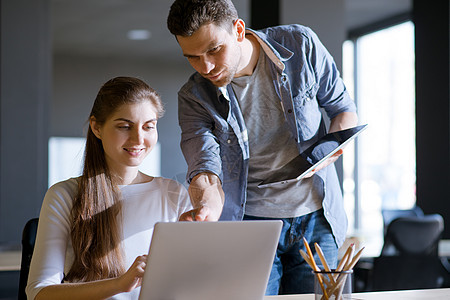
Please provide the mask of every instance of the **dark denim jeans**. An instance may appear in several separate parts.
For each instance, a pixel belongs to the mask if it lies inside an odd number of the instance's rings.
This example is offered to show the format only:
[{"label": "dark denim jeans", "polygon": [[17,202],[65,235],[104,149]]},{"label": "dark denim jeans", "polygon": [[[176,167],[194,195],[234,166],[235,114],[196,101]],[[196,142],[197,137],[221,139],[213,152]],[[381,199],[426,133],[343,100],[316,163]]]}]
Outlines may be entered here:
[{"label": "dark denim jeans", "polygon": [[[311,268],[300,255],[299,250],[306,250],[303,243],[303,236],[307,240],[314,255],[316,263],[321,267],[322,265],[315,250],[314,243],[318,243],[323,251],[330,268],[336,268],[337,264],[337,260],[338,248],[329,225],[324,216],[322,209],[303,216],[292,218],[282,218],[283,225],[278,246],[265,295],[291,294],[314,293],[314,276]],[[244,220],[266,220],[271,218],[264,218],[245,215]]]}]

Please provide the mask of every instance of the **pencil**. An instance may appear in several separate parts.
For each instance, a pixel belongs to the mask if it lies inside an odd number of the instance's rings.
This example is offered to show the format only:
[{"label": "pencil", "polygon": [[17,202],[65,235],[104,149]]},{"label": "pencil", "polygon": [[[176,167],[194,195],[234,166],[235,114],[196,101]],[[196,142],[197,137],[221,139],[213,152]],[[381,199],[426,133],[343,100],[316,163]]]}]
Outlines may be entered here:
[{"label": "pencil", "polygon": [[[349,255],[344,271],[349,271],[353,269],[353,268],[356,264],[361,256],[362,252],[364,249],[364,247],[362,247],[353,258]],[[345,284],[344,283],[348,274],[340,274],[344,276],[340,276],[337,281],[336,288],[338,288],[336,298],[338,299],[341,297],[343,288]],[[335,293],[335,291],[332,292]]]},{"label": "pencil", "polygon": [[309,256],[302,250],[300,250],[300,253],[301,255],[311,268],[314,270],[314,266],[310,260]]},{"label": "pencil", "polygon": [[349,253],[347,259],[347,260],[343,268],[343,270],[348,270],[352,260],[354,252],[354,246],[353,246],[349,249]]},{"label": "pencil", "polygon": [[[315,247],[316,251],[317,252],[326,272],[331,272],[331,269],[330,269],[328,264],[326,260],[322,250],[318,243],[315,243]],[[336,283],[335,282],[334,278],[331,273],[328,273],[328,276],[332,284]]]},{"label": "pencil", "polygon": [[365,247],[362,247],[353,258],[350,263],[349,262],[344,270],[347,271],[352,269],[356,264],[360,258],[363,250],[364,250]]},{"label": "pencil", "polygon": [[[320,272],[320,270],[316,264],[311,250],[308,243],[304,237],[303,238],[303,242],[309,256],[311,263],[313,266],[313,270],[317,272]],[[329,300],[326,289],[325,288],[323,284],[322,278],[320,274],[318,273],[316,273],[317,278],[325,297],[325,299]]]},{"label": "pencil", "polygon": [[320,270],[314,260],[313,254],[310,248],[308,243],[305,238],[303,238],[303,242],[308,255],[309,255],[311,262],[313,266],[313,270],[319,272]]},{"label": "pencil", "polygon": [[353,247],[354,247],[354,243],[352,243],[347,249],[338,265],[336,269],[336,271],[341,271],[342,269],[345,265],[347,261],[348,260]]}]

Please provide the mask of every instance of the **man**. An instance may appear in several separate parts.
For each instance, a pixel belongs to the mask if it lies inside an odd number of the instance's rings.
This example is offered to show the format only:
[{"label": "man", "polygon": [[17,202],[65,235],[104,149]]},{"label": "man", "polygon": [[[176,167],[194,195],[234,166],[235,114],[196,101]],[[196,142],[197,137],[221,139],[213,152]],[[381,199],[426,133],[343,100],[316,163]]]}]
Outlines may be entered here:
[{"label": "man", "polygon": [[281,293],[304,293],[313,291],[313,276],[310,268],[299,254],[299,249],[304,249],[303,236],[312,244],[318,242],[332,268],[336,266],[338,248],[345,238],[347,223],[337,176],[333,163],[343,151],[338,153],[311,173],[306,179],[278,187],[258,188],[259,183],[316,141],[327,132],[320,108],[323,108],[330,120],[329,132],[356,126],[357,121],[355,104],[348,94],[332,58],[313,32],[308,28],[298,25],[280,26],[258,31],[246,29],[244,21],[240,19],[232,2],[228,0],[176,0],[171,7],[167,21],[170,32],[175,35],[184,55],[196,71],[179,92],[179,122],[182,130],[181,147],[188,165],[189,191],[194,210],[182,216],[183,220],[200,221],[278,219],[283,221],[282,233],[266,293],[270,295]]}]

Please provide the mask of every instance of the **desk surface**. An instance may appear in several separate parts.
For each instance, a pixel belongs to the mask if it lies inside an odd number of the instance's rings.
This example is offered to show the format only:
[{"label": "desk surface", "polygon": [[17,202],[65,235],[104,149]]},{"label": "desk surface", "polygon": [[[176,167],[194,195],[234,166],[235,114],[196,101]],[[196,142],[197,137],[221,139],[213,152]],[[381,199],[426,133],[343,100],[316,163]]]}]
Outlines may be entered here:
[{"label": "desk surface", "polygon": [[0,253],[0,271],[16,271],[20,270],[21,258],[21,251],[3,251],[1,252]]},{"label": "desk surface", "polygon": [[[400,291],[378,292],[360,293],[356,293],[352,294],[352,300],[409,300],[450,299],[450,287],[445,289],[437,289],[415,290]],[[314,294],[305,294],[303,295],[290,295],[272,296],[268,296],[264,297],[264,300],[314,300]]]}]

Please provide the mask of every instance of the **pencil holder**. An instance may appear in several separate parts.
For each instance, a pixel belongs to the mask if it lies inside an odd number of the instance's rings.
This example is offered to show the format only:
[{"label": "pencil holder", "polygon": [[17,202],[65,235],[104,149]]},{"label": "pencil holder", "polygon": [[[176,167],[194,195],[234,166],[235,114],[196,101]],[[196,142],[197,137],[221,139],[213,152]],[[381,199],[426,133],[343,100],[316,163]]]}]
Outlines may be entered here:
[{"label": "pencil holder", "polygon": [[315,279],[314,287],[315,297],[316,300],[342,300],[351,299],[352,291],[352,270],[346,271],[338,271],[333,270],[329,271],[313,271]]}]

